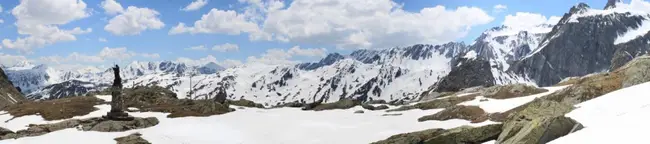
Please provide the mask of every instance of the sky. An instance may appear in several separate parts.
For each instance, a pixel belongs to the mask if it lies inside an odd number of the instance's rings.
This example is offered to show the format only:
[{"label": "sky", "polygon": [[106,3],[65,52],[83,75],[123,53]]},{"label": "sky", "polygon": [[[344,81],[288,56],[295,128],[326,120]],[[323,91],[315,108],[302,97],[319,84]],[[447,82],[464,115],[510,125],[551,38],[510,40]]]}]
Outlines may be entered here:
[{"label": "sky", "polygon": [[604,7],[606,0],[550,0],[542,1],[520,0],[317,0],[117,0],[1,0],[0,5],[0,64],[8,66],[25,61],[68,69],[73,69],[88,66],[105,66],[115,64],[125,64],[135,61],[179,61],[197,65],[209,62],[214,62],[225,67],[230,67],[246,63],[291,64],[302,62],[316,61],[330,53],[336,52],[346,54],[359,49],[380,49],[418,44],[441,44],[449,42],[463,42],[469,44],[484,31],[490,28],[503,25],[524,27],[555,22],[575,4],[582,2],[599,9]]}]

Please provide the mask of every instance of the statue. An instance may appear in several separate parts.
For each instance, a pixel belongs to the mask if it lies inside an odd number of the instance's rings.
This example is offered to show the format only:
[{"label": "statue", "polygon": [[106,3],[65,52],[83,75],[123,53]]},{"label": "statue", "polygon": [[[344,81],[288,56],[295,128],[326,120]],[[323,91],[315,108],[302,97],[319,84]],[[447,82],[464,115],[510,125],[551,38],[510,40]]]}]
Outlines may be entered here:
[{"label": "statue", "polygon": [[111,93],[112,97],[111,104],[111,109],[104,118],[106,118],[112,120],[133,120],[134,118],[128,115],[129,114],[123,111],[124,105],[124,101],[122,93],[123,84],[122,86],[122,80],[120,76],[119,65],[114,65],[116,66],[112,68],[114,73],[114,79],[113,84],[111,88]]}]

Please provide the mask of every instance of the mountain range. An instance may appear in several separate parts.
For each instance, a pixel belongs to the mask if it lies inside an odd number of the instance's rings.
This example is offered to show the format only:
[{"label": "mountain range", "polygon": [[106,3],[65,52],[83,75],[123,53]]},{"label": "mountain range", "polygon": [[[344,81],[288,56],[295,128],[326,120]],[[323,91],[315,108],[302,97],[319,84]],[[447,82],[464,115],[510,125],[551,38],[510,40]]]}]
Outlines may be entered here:
[{"label": "mountain range", "polygon": [[[181,98],[198,99],[211,99],[217,97],[226,97],[230,99],[246,99],[269,106],[279,105],[290,102],[299,102],[306,103],[318,101],[331,102],[346,98],[353,98],[363,101],[383,100],[395,103],[407,102],[431,96],[438,92],[453,91],[469,87],[524,83],[532,85],[545,86],[553,85],[566,78],[611,70],[621,66],[633,58],[647,53],[650,48],[650,17],[648,13],[620,5],[609,4],[605,9],[594,9],[581,2],[568,10],[557,24],[546,24],[525,28],[502,26],[489,29],[484,32],[470,45],[460,42],[451,42],[439,45],[418,44],[379,50],[369,49],[357,50],[349,54],[331,53],[319,61],[287,65],[270,65],[254,63],[248,63],[226,69],[214,63],[203,65],[190,65],[185,63],[169,61],[159,62],[133,62],[121,68],[126,87],[157,85],[172,90]],[[113,77],[110,69],[103,69],[92,67],[71,71],[65,71],[42,65],[35,65],[25,62],[14,66],[3,66],[9,79],[30,99],[51,99],[82,95],[107,88]]]}]

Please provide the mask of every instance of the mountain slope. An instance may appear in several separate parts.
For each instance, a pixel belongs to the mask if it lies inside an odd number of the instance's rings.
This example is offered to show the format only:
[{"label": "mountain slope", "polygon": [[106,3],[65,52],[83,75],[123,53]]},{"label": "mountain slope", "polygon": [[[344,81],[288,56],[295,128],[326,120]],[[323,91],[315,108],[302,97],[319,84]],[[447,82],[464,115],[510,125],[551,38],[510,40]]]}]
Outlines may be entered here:
[{"label": "mountain slope", "polygon": [[2,109],[7,106],[13,104],[20,102],[25,100],[25,99],[22,95],[14,86],[11,81],[9,81],[7,76],[2,68],[0,68],[0,109]]},{"label": "mountain slope", "polygon": [[639,27],[642,21],[648,18],[648,13],[634,11],[623,6],[619,6],[605,10],[590,9],[584,2],[570,8],[570,12],[565,14],[557,25],[554,26],[552,31],[544,37],[539,47],[535,49],[527,56],[512,66],[509,70],[523,76],[525,76],[535,81],[538,85],[543,86],[552,85],[567,77],[580,76],[596,72],[606,71],[610,68],[612,59],[616,50],[615,41],[621,34]]}]

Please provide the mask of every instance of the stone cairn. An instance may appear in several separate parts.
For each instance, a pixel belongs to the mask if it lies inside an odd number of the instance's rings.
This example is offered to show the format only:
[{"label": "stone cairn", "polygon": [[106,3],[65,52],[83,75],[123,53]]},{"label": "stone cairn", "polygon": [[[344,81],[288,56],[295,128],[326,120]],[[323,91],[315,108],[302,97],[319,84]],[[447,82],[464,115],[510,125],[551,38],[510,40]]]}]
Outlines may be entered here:
[{"label": "stone cairn", "polygon": [[128,115],[128,113],[124,112],[123,107],[124,109],[124,101],[122,93],[122,87],[123,89],[122,80],[120,74],[119,65],[114,65],[116,66],[112,68],[114,73],[114,79],[113,84],[111,90],[112,90],[111,94],[112,96],[111,105],[111,109],[104,118],[111,120],[123,121],[127,121],[134,120],[134,117]]}]

